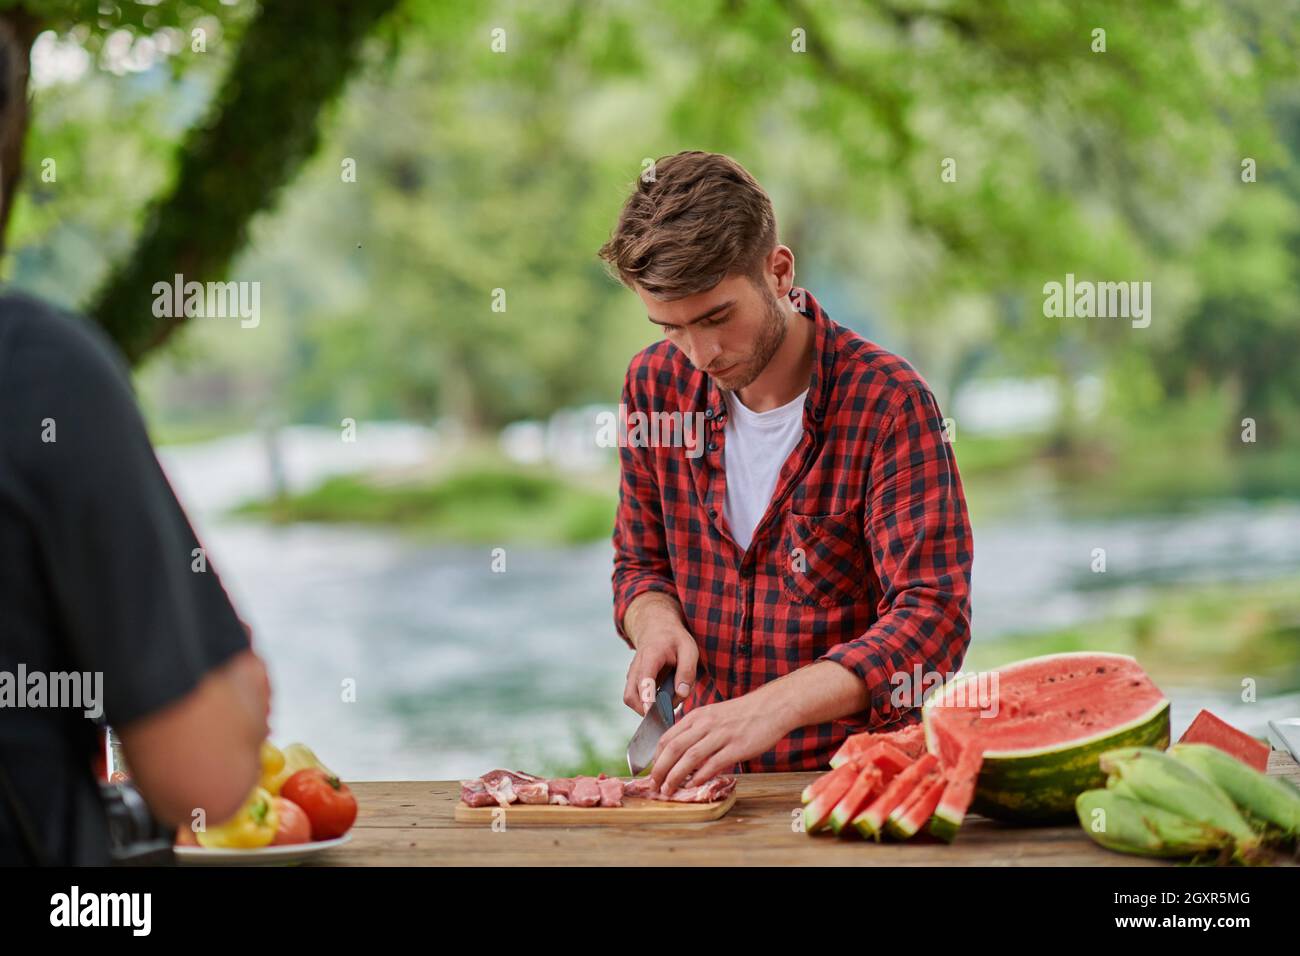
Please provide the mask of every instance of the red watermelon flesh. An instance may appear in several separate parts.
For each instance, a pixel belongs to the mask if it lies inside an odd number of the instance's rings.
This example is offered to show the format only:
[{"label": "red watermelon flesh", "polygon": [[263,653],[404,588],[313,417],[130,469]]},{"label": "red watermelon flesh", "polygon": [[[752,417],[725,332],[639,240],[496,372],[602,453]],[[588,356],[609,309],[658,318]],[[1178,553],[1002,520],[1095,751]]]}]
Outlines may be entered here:
[{"label": "red watermelon flesh", "polygon": [[853,825],[864,835],[878,839],[883,824],[888,815],[911,791],[917,782],[938,766],[938,760],[933,754],[925,753],[909,767],[897,775],[876,799],[852,820]]},{"label": "red watermelon flesh", "polygon": [[910,766],[915,758],[910,756],[888,742],[882,742],[872,753],[871,760],[874,765],[880,768],[886,782]]},{"label": "red watermelon flesh", "polygon": [[836,765],[830,774],[820,777],[804,788],[801,801],[806,805],[825,788],[839,785],[843,778],[834,776],[837,771],[844,771],[849,765],[860,770],[865,767],[874,765],[880,769],[886,783],[899,772],[911,764],[912,759],[888,743],[879,743]]},{"label": "red watermelon flesh", "polygon": [[849,761],[838,765],[829,773],[821,776],[805,787],[801,795],[802,803],[807,805],[819,794],[828,788],[835,788],[841,786],[845,777],[851,778],[856,775],[850,771],[859,771],[870,763],[874,755],[874,750],[861,754]]},{"label": "red watermelon flesh", "polygon": [[1213,746],[1261,772],[1267,772],[1270,750],[1269,745],[1229,724],[1207,710],[1202,709],[1180,739],[1180,743],[1201,743]]},{"label": "red watermelon flesh", "polygon": [[[1045,746],[1057,748],[1076,739],[1085,739],[1116,725],[1139,720],[1165,699],[1134,659],[1123,655],[1099,653],[1057,654],[1020,662],[997,670],[998,680],[992,709],[973,702],[975,674],[953,683],[935,697],[935,705],[925,707],[927,739],[933,752],[937,739],[940,755],[955,763],[964,739],[979,739],[987,751],[1021,750]],[[963,692],[967,702],[958,703]]]},{"label": "red watermelon flesh", "polygon": [[883,742],[887,742],[912,759],[918,758],[926,749],[924,726],[918,722],[901,730],[889,732],[869,732],[854,735],[848,738],[830,761],[832,767],[837,767],[854,756]]},{"label": "red watermelon flesh", "polygon": [[939,773],[932,773],[919,782],[907,799],[890,813],[886,821],[885,827],[888,834],[899,839],[910,839],[930,819],[940,801],[947,784],[946,776]]}]

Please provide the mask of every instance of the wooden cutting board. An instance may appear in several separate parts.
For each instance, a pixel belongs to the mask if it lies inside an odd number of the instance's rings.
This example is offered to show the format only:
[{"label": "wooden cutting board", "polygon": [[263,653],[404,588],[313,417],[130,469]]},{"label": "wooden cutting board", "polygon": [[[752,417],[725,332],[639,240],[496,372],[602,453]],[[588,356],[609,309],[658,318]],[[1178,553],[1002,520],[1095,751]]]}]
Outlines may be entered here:
[{"label": "wooden cutting board", "polygon": [[497,812],[503,812],[506,825],[547,825],[570,826],[640,823],[679,823],[715,820],[726,814],[736,802],[734,790],[726,799],[708,804],[678,803],[641,798],[625,798],[622,807],[577,807],[569,805],[512,804],[505,808],[497,806],[470,807],[462,800],[454,807],[454,819],[459,822],[491,825]]}]

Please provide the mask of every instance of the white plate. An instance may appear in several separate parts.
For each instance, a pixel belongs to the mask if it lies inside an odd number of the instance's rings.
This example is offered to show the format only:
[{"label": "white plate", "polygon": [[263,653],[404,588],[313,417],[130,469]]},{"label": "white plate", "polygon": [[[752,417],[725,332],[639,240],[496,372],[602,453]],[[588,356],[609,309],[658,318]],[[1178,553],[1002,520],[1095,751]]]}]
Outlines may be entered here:
[{"label": "white plate", "polygon": [[204,865],[221,866],[244,865],[284,865],[297,863],[318,853],[344,845],[351,840],[351,832],[338,838],[322,841],[248,849],[207,848],[188,846],[178,846],[174,848],[177,862],[183,865]]}]

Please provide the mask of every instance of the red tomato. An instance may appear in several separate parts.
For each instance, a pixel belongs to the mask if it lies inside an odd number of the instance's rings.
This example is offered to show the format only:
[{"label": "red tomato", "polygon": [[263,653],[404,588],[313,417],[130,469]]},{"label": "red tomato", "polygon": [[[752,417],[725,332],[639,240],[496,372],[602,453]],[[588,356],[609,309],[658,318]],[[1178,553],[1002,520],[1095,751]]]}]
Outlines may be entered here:
[{"label": "red tomato", "polygon": [[337,778],[318,768],[307,768],[296,772],[283,784],[281,796],[295,803],[304,810],[310,821],[313,840],[326,840],[341,836],[349,830],[357,816],[357,802],[350,789]]},{"label": "red tomato", "polygon": [[274,797],[273,801],[278,821],[277,831],[271,845],[283,845],[307,843],[312,839],[312,829],[310,821],[304,810],[297,804],[283,797]]}]

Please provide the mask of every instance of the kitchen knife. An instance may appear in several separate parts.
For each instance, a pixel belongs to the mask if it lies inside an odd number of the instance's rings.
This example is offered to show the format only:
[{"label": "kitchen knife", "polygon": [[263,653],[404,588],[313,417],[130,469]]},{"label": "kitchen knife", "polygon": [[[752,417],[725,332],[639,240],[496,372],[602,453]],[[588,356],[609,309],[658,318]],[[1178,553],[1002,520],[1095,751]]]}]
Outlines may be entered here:
[{"label": "kitchen knife", "polygon": [[673,698],[674,694],[673,682],[675,675],[675,665],[664,666],[658,676],[654,700],[631,739],[627,749],[627,759],[631,774],[634,778],[650,766],[659,740],[663,734],[674,722]]}]

